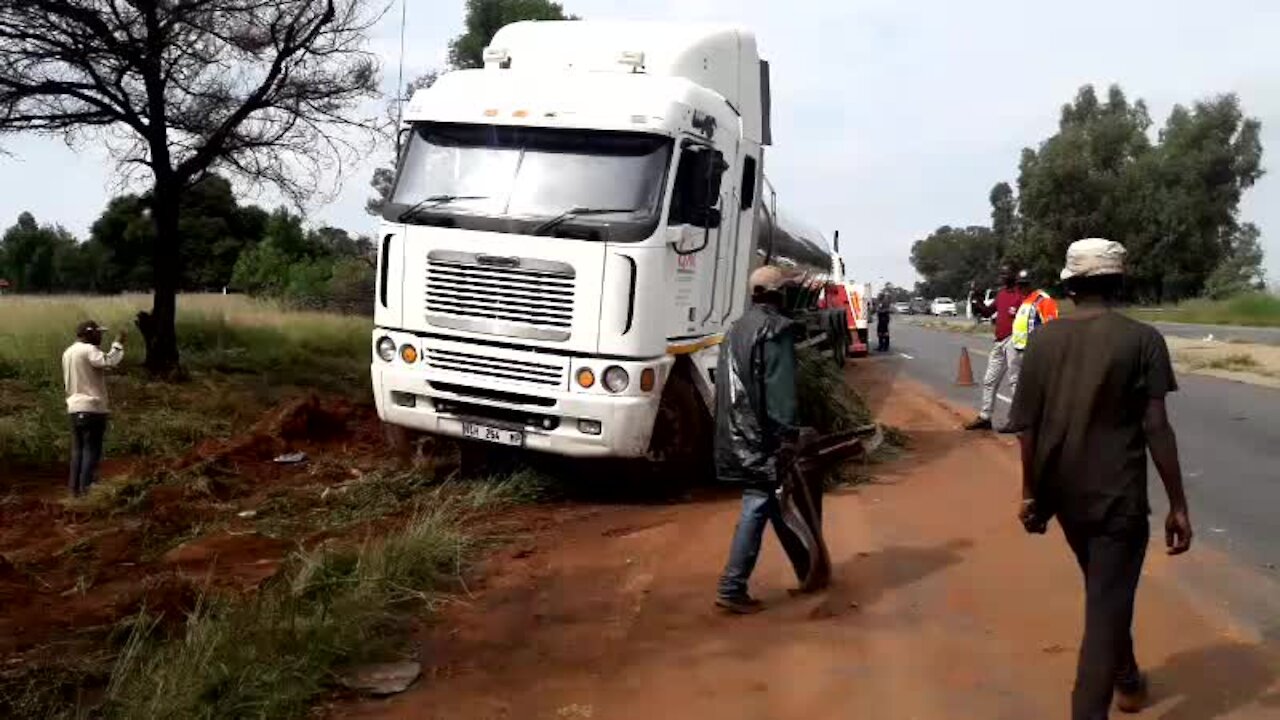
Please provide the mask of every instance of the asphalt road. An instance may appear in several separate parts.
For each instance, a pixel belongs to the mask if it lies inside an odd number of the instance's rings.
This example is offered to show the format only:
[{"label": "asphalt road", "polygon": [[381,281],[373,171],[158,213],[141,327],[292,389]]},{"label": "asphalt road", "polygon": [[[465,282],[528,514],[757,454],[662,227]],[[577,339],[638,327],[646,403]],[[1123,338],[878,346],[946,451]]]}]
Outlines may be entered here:
[{"label": "asphalt road", "polygon": [[[1199,542],[1263,574],[1280,580],[1280,488],[1280,390],[1185,373],[1179,377],[1180,390],[1169,398],[1169,407],[1178,437],[1187,491]],[[902,373],[925,384],[956,404],[977,408],[990,338],[923,328],[899,321],[892,328],[892,357],[872,360],[897,364]],[[966,389],[955,384],[960,348],[968,347],[977,386]],[[1280,583],[1262,597],[1240,598],[1242,604],[1254,604],[1258,613],[1280,610]],[[1156,515],[1153,522],[1164,517],[1164,492],[1152,467],[1150,493]],[[1009,407],[1009,391],[1003,386],[997,406],[997,423],[1002,421]]]}]

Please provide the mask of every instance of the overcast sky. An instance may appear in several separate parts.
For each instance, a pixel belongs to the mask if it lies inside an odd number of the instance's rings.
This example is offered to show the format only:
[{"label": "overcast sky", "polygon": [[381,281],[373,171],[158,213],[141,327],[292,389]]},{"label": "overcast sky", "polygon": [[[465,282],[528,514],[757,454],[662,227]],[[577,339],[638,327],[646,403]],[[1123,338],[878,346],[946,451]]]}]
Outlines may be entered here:
[{"label": "overcast sky", "polygon": [[[631,0],[565,0],[566,10],[588,18],[728,21],[754,29],[773,73],[775,143],[764,159],[782,205],[826,231],[841,229],[843,255],[858,279],[909,284],[916,279],[908,260],[910,244],[938,226],[989,223],[988,191],[997,180],[1015,181],[1020,148],[1038,143],[1055,130],[1059,109],[1083,83],[1121,84],[1130,97],[1146,99],[1158,128],[1174,105],[1223,92],[1238,92],[1247,113],[1263,121],[1264,165],[1280,152],[1280,2],[1270,0],[1080,0],[1048,3],[1023,0],[805,0]],[[19,212],[30,209],[41,222],[58,222],[82,237],[118,186],[115,169],[104,156],[89,150],[74,153],[57,140],[9,137],[2,144],[17,157],[0,157],[0,227],[11,225]],[[463,0],[408,0],[406,78],[443,64],[447,40],[461,30]],[[1242,217],[1260,224],[1272,278],[1280,277],[1280,176],[1268,175],[1246,195]],[[375,221],[363,212],[371,163],[351,171],[337,200],[311,208],[311,221],[369,233]],[[394,87],[398,61],[399,8],[397,4],[372,42],[383,59],[387,89]]]}]

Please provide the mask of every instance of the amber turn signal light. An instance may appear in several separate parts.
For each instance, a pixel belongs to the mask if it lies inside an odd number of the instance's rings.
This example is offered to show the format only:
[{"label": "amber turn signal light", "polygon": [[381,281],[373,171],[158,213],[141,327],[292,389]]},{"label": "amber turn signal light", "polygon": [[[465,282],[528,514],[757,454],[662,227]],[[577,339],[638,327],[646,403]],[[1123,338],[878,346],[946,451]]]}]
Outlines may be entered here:
[{"label": "amber turn signal light", "polygon": [[414,346],[407,344],[401,346],[400,351],[400,357],[405,363],[412,364],[416,362],[418,358],[418,352]]},{"label": "amber turn signal light", "polygon": [[594,386],[596,380],[594,373],[590,368],[582,367],[576,372],[576,380],[580,387],[585,388],[590,388]]},{"label": "amber turn signal light", "polygon": [[653,390],[656,380],[656,374],[653,368],[647,368],[642,371],[640,378],[640,389],[645,392],[649,392]]}]

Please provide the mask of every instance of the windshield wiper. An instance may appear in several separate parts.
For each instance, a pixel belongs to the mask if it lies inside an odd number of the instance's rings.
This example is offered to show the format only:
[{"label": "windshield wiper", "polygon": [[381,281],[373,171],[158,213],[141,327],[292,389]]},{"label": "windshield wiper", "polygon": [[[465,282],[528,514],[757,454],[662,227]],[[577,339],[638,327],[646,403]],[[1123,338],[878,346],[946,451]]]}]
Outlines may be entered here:
[{"label": "windshield wiper", "polygon": [[485,199],[489,196],[466,195],[438,194],[425,197],[416,203],[403,211],[397,217],[397,222],[403,222],[414,215],[423,210],[437,207],[457,201],[462,200],[468,200]]},{"label": "windshield wiper", "polygon": [[535,227],[531,233],[536,236],[544,234],[567,220],[584,216],[615,213],[637,212],[639,208],[598,208],[574,207],[564,211],[558,215],[549,219]]}]

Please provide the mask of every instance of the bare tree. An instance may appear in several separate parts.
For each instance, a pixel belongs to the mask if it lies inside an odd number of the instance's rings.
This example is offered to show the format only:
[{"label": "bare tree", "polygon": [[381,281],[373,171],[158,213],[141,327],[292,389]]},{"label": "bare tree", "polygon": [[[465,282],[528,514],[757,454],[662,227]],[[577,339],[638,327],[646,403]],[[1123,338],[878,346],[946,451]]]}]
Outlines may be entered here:
[{"label": "bare tree", "polygon": [[156,240],[153,250],[154,294],[152,312],[139,314],[139,325],[147,344],[147,367],[162,374],[179,367],[175,319],[179,264],[178,205],[184,191],[215,168],[251,182],[270,185],[298,202],[321,190],[327,178],[336,178],[370,125],[357,115],[363,100],[377,96],[378,62],[364,47],[365,35],[380,13],[369,11],[365,0],[0,0],[0,133],[33,132],[65,136],[71,142],[99,142],[111,152],[124,172],[149,175]]}]

